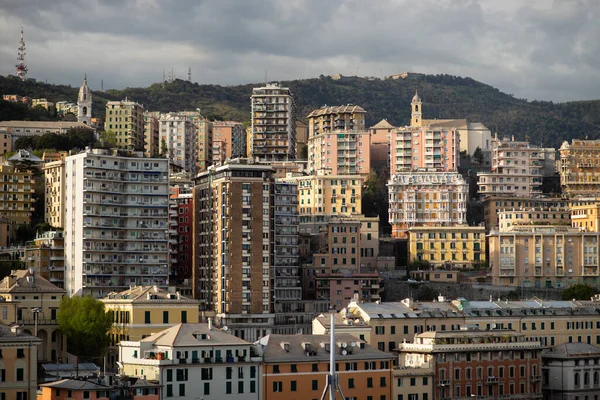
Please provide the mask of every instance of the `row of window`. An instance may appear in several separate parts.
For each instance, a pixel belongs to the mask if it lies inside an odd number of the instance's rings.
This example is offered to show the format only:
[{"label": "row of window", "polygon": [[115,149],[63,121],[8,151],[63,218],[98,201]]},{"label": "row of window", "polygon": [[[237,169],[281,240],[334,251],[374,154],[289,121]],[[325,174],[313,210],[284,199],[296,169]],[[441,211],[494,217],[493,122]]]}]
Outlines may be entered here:
[{"label": "row of window", "polygon": [[[283,381],[272,381],[272,388],[273,392],[284,392]],[[356,388],[355,378],[347,378],[347,387],[350,389]],[[312,380],[312,384],[311,387],[313,391],[321,390],[319,380]],[[289,391],[296,392],[298,389],[297,381],[290,381]],[[387,387],[387,382],[386,377],[380,377],[379,382],[379,387]],[[373,378],[369,377],[367,380],[367,388],[375,388]]]},{"label": "row of window", "polygon": [[[378,365],[379,365],[379,369],[389,369],[390,367],[389,361],[381,361],[378,363],[374,361],[369,362],[364,362],[364,370],[376,370]],[[359,371],[359,362],[347,362],[345,363],[335,363],[336,371],[340,371],[340,366],[341,365],[345,366],[345,369],[341,369],[343,371]],[[298,373],[297,364],[290,364],[289,373]],[[321,365],[313,362],[311,372],[320,372],[319,365]],[[281,370],[280,365],[273,365],[273,373],[276,374],[282,373]],[[329,373],[329,364],[327,364],[327,370]]]}]

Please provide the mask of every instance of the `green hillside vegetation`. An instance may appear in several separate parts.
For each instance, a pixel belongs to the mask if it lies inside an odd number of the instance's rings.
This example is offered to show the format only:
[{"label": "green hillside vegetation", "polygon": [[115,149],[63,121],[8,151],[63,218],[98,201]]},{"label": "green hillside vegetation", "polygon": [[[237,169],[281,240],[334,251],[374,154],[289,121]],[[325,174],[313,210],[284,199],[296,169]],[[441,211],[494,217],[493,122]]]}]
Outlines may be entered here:
[{"label": "green hillside vegetation", "polygon": [[[466,118],[470,121],[483,123],[501,136],[513,136],[517,139],[529,139],[532,144],[558,147],[565,140],[576,138],[600,139],[600,101],[587,101],[560,103],[519,99],[473,79],[446,75],[409,74],[406,79],[385,80],[350,77],[337,80],[323,76],[318,78],[280,82],[282,85],[290,87],[295,95],[300,119],[304,118],[310,111],[324,105],[358,104],[367,110],[367,126],[373,125],[385,117],[392,125],[401,126],[408,124],[410,115],[410,102],[417,89],[423,101],[423,119]],[[212,119],[226,119],[244,122],[250,119],[250,96],[253,88],[261,84],[250,84],[233,86],[205,85],[178,80],[172,83],[154,84],[146,88],[129,88],[104,92],[94,92],[94,116],[103,116],[103,102],[127,97],[143,104],[146,109],[160,112],[201,109],[202,113]],[[45,97],[54,102],[62,100],[75,101],[79,90],[69,86],[27,82],[22,82],[16,79],[0,77],[0,92],[8,94],[14,93],[36,97]],[[0,103],[0,119],[7,119],[5,114]]]}]

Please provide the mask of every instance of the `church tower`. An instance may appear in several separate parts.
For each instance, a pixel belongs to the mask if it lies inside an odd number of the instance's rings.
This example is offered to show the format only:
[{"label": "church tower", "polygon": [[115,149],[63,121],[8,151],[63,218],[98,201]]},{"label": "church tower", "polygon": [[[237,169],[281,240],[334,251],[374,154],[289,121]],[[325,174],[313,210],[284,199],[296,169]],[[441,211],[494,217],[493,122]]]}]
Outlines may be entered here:
[{"label": "church tower", "polygon": [[89,126],[91,125],[92,109],[92,98],[91,91],[87,84],[87,76],[85,76],[81,87],[80,88],[78,98],[78,121],[85,124]]},{"label": "church tower", "polygon": [[411,104],[412,108],[411,121],[411,127],[418,127],[422,126],[422,103],[420,97],[419,97],[417,92],[415,92],[415,94],[412,100]]}]

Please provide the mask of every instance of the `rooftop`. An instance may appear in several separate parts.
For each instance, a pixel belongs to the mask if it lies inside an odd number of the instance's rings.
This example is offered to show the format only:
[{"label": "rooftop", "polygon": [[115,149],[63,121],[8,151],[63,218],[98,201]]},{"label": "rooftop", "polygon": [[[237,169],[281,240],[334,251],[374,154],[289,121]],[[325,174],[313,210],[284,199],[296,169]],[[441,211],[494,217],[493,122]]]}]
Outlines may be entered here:
[{"label": "rooftop", "polygon": [[151,343],[157,346],[168,346],[172,347],[185,346],[204,346],[227,345],[250,345],[250,343],[236,337],[220,329],[213,327],[209,329],[208,324],[202,323],[189,323],[181,324],[181,323],[154,334],[141,340],[140,342]]},{"label": "rooftop", "polygon": [[373,126],[370,127],[370,129],[390,129],[395,128],[394,126],[389,123],[386,119],[383,119]]},{"label": "rooftop", "polygon": [[350,104],[343,106],[332,106],[328,107],[326,106],[312,111],[306,118],[316,117],[329,114],[345,114],[358,113],[362,113],[366,114],[366,111],[362,107],[355,105]]},{"label": "rooftop", "polygon": [[179,292],[170,292],[156,286],[132,286],[131,288],[121,292],[111,292],[102,300],[105,304],[120,303],[153,303],[160,302],[171,303],[175,302],[180,303],[184,303],[199,304],[199,301],[186,297],[180,295]]},{"label": "rooftop", "polygon": [[585,358],[589,357],[598,358],[600,355],[600,347],[589,344],[582,342],[575,342],[573,343],[564,343],[560,345],[550,348],[547,352],[543,353],[543,358],[560,358],[564,359],[569,358]]},{"label": "rooftop", "polygon": [[90,129],[88,125],[79,122],[73,121],[28,121],[12,120],[10,121],[0,121],[0,128],[29,128],[52,129],[84,128]]},{"label": "rooftop", "polygon": [[64,294],[66,291],[56,286],[30,269],[26,270],[14,270],[0,282],[0,293],[40,292],[50,292]]}]

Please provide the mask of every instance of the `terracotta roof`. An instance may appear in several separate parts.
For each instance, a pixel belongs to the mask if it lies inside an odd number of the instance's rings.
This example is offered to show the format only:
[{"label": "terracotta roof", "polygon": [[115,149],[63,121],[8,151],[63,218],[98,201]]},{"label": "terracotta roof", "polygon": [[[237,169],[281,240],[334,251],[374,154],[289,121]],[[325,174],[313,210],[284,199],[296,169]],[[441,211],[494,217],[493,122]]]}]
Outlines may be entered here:
[{"label": "terracotta roof", "polygon": [[29,270],[16,270],[4,278],[0,283],[0,293],[31,292],[43,292],[66,293],[66,291],[56,286],[38,274]]},{"label": "terracotta roof", "polygon": [[367,113],[361,106],[353,105],[350,104],[345,106],[339,106],[323,107],[319,109],[313,110],[306,118],[321,116],[321,115],[332,114],[356,113]]},{"label": "terracotta roof", "polygon": [[[247,341],[240,339],[220,329],[214,327],[209,331],[207,323],[181,323],[152,335],[141,340],[141,342],[148,342],[152,343],[156,346],[204,346],[227,345],[251,345]],[[196,335],[207,335],[207,339],[198,339]]]},{"label": "terracotta roof", "polygon": [[87,380],[67,379],[63,379],[57,381],[39,385],[45,387],[73,390],[108,390],[111,388],[106,386],[92,382]]},{"label": "terracotta roof", "polygon": [[372,129],[388,129],[395,128],[394,126],[389,123],[386,119],[382,119],[382,120],[378,122],[378,123],[371,127],[369,128]]}]

